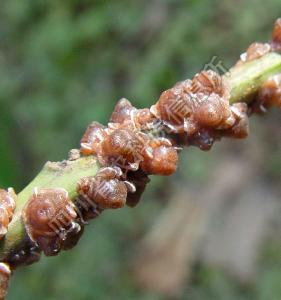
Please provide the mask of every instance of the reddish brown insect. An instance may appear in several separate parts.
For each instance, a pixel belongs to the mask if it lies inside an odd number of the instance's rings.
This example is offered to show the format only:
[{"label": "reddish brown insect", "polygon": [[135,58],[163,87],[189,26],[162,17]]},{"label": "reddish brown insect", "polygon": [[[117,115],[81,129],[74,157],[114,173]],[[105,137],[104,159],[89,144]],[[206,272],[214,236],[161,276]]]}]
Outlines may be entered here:
[{"label": "reddish brown insect", "polygon": [[192,136],[188,138],[182,136],[180,142],[186,145],[191,145],[196,146],[205,151],[210,149],[215,141],[220,139],[223,137],[230,137],[239,139],[246,138],[249,133],[249,123],[247,113],[247,105],[244,103],[236,103],[230,107],[231,109],[231,116],[227,119],[217,128],[208,127],[204,127],[199,130]]},{"label": "reddish brown insect", "polygon": [[178,154],[174,147],[170,147],[164,146],[163,145],[153,149],[152,159],[148,161],[144,161],[142,165],[142,169],[148,174],[158,175],[162,175],[167,176],[172,174],[176,171],[178,158]]},{"label": "reddish brown insect", "polygon": [[172,88],[162,93],[158,101],[155,105],[151,107],[151,111],[158,119],[162,120],[167,127],[173,132],[178,133],[184,132],[184,121],[191,116],[193,111],[192,92],[192,83],[190,80],[186,80],[177,84]]},{"label": "reddish brown insect", "polygon": [[[101,165],[106,168],[93,177],[83,178],[78,187],[79,199],[78,206],[83,208],[85,220],[98,216],[104,208],[118,208],[124,205],[128,195],[128,205],[135,205],[144,189],[147,179],[147,175],[170,175],[174,173],[177,167],[178,153],[179,146],[193,145],[205,150],[209,150],[215,141],[224,136],[229,136],[242,139],[248,135],[247,105],[243,104],[236,104],[232,106],[229,104],[230,90],[226,80],[218,74],[209,70],[197,74],[193,79],[177,83],[174,87],[162,93],[157,103],[149,109],[137,109],[126,99],[121,99],[117,104],[107,128],[95,123],[89,127],[81,142],[82,154],[96,154]],[[244,60],[251,60],[260,57],[271,50],[270,45],[256,43],[250,46]],[[137,182],[133,172],[145,174],[143,181]],[[122,179],[116,175],[116,167],[122,170]],[[163,133],[165,138],[160,138],[156,135],[160,132]],[[90,208],[84,203],[91,203]]]},{"label": "reddish brown insect", "polygon": [[273,50],[281,51],[281,18],[279,18],[275,23],[275,25],[272,34],[272,46]]},{"label": "reddish brown insect", "polygon": [[14,212],[16,205],[16,195],[13,189],[9,187],[8,191],[1,189],[0,190],[0,238],[2,238],[7,233],[7,229],[10,222],[14,213]]},{"label": "reddish brown insect", "polygon": [[213,93],[218,95],[221,97],[228,98],[229,96],[229,88],[226,83],[224,79],[220,75],[215,72],[211,70],[207,70],[209,71],[203,71],[197,74],[196,74],[192,80],[192,93],[195,94],[201,93],[205,95],[210,95]]},{"label": "reddish brown insect", "polygon": [[248,111],[248,107],[246,103],[236,103],[231,106],[231,107],[233,118],[235,119],[235,123],[229,128],[224,131],[222,131],[222,136],[227,136],[232,138],[241,139],[248,137],[249,133],[249,121],[247,113]]},{"label": "reddish brown insect", "polygon": [[[148,128],[149,124],[151,124],[155,119],[155,118],[152,114],[149,109],[137,109],[126,99],[124,98],[119,101],[115,107],[114,111],[112,114],[110,122],[114,123],[108,126],[115,129],[124,127],[137,130],[144,130]],[[121,124],[126,126],[120,126]]]},{"label": "reddish brown insect", "polygon": [[250,45],[246,52],[241,55],[240,58],[242,63],[254,60],[260,58],[271,51],[271,45],[267,43],[259,43],[255,42]]},{"label": "reddish brown insect", "polygon": [[86,131],[81,140],[81,150],[80,150],[83,155],[87,155],[96,154],[98,153],[101,142],[106,138],[107,134],[105,130],[105,127],[97,122],[94,122],[90,124],[86,130]]},{"label": "reddish brown insect", "polygon": [[8,264],[4,263],[0,263],[0,299],[4,300],[7,294],[9,283],[9,282],[11,275],[11,270]]},{"label": "reddish brown insect", "polygon": [[130,101],[124,98],[120,99],[122,100],[119,100],[115,107],[115,108],[111,116],[110,122],[117,123],[121,124],[127,121],[131,120],[132,113],[138,110],[130,103]]},{"label": "reddish brown insect", "polygon": [[272,41],[269,43],[258,43],[256,42],[251,44],[245,53],[244,53],[240,56],[240,60],[237,63],[237,65],[240,65],[246,62],[261,58],[263,56],[272,51],[281,51],[281,18],[279,18],[275,23],[275,25],[272,34]]},{"label": "reddish brown insect", "polygon": [[[209,150],[213,144],[215,140],[219,139],[224,136],[229,136],[239,138],[248,136],[248,119],[245,110],[248,107],[244,104],[236,104],[233,106],[229,106],[229,88],[218,74],[211,71],[205,72],[205,71],[196,75],[192,82],[184,82],[181,87],[179,83],[171,90],[173,95],[177,94],[177,97],[171,98],[164,97],[164,99],[160,99],[156,107],[156,113],[163,116],[167,123],[167,115],[163,114],[165,105],[167,101],[173,102],[182,101],[183,105],[181,109],[186,112],[188,106],[190,109],[189,115],[179,115],[179,110],[173,112],[177,118],[178,123],[176,127],[173,124],[169,126],[172,133],[171,137],[175,145],[193,145],[198,147],[203,150]],[[189,96],[185,95],[188,90]]]},{"label": "reddish brown insect", "polygon": [[173,147],[171,143],[168,139],[162,138],[155,139],[151,139],[145,148],[142,154],[143,155],[143,159],[141,163],[141,168],[146,174],[153,175],[163,175],[165,176],[173,174],[176,171],[178,158],[177,148]]},{"label": "reddish brown insect", "polygon": [[[169,175],[175,172],[177,166],[178,154],[177,145],[195,145],[204,150],[209,149],[215,140],[224,135],[242,136],[242,126],[237,127],[238,118],[229,104],[229,88],[223,78],[218,74],[212,71],[203,71],[195,76],[193,80],[187,80],[176,84],[173,88],[162,93],[158,102],[150,109],[137,110],[127,99],[121,99],[116,106],[111,118],[111,122],[108,129],[95,124],[89,127],[81,142],[83,154],[88,154],[87,149],[91,149],[91,153],[97,154],[100,163],[104,166],[119,166],[125,173],[141,169],[145,174]],[[174,144],[167,139],[160,139],[149,134],[160,121],[163,125],[164,131]],[[97,179],[102,177],[98,175],[86,179],[82,182],[85,187],[80,189],[85,191],[90,185],[96,191],[101,189],[97,185]],[[88,198],[94,199],[100,210],[110,205],[104,201],[109,197],[94,196],[88,190],[84,195],[91,194]],[[103,177],[108,186],[117,189],[117,178],[108,178],[114,181],[110,183]],[[98,214],[97,209],[92,217]],[[95,133],[99,131],[99,139]],[[229,129],[235,126],[235,130]]]},{"label": "reddish brown insect", "polygon": [[140,162],[142,158],[141,154],[142,150],[149,139],[146,135],[136,131],[129,129],[117,129],[112,131],[108,137],[102,142],[101,149],[100,153],[98,155],[99,161],[104,165],[116,165],[123,169],[130,170],[137,170]]},{"label": "reddish brown insect", "polygon": [[23,211],[23,218],[26,230],[31,240],[36,243],[43,252],[48,256],[57,254],[61,248],[64,241],[68,238],[68,234],[72,232],[80,232],[80,226],[75,221],[77,216],[74,205],[68,197],[68,194],[66,190],[60,188],[50,189],[41,189],[35,188],[33,194],[26,205]]},{"label": "reddish brown insect", "polygon": [[281,75],[277,73],[277,75],[270,77],[263,85],[257,94],[256,98],[254,100],[251,105],[250,110],[251,112],[261,114],[266,113],[268,109],[272,107],[273,106],[281,107]]},{"label": "reddish brown insect", "polygon": [[162,120],[169,127],[170,132],[180,134],[185,132],[190,136],[194,135],[202,127],[215,128],[221,125],[231,114],[228,101],[229,95],[229,89],[222,77],[212,71],[203,71],[195,76],[192,81],[187,80],[177,84],[171,89],[163,93],[157,103],[152,109],[155,115]]},{"label": "reddish brown insect", "polygon": [[114,209],[123,207],[125,205],[127,196],[127,188],[134,188],[128,183],[120,180],[120,176],[122,175],[122,171],[118,168],[107,167],[99,170],[96,176],[82,178],[78,185],[77,190],[78,194],[86,201],[91,204],[94,215],[98,215],[101,210],[108,208]]},{"label": "reddish brown insect", "polygon": [[229,104],[222,98],[217,94],[213,93],[204,100],[198,106],[194,111],[193,119],[197,125],[197,127],[213,128],[217,128],[222,125],[223,125],[225,121],[229,118],[231,114],[231,110]]}]

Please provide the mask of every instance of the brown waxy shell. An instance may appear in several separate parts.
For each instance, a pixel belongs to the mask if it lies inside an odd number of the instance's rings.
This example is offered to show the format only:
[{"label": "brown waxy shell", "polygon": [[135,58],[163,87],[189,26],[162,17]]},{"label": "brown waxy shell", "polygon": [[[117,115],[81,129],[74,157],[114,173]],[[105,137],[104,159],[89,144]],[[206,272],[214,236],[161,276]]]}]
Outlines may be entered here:
[{"label": "brown waxy shell", "polygon": [[[203,150],[209,150],[215,141],[222,137],[243,138],[247,137],[249,133],[249,125],[248,116],[249,112],[264,112],[273,105],[281,107],[281,74],[269,78],[255,96],[254,100],[249,109],[245,103],[229,104],[230,92],[224,77],[210,70],[198,73],[193,79],[177,83],[174,87],[162,93],[157,103],[149,109],[137,109],[126,99],[121,99],[116,106],[107,128],[95,121],[88,127],[81,140],[81,149],[71,153],[70,160],[78,159],[81,155],[97,155],[99,161],[103,166],[95,176],[82,178],[77,187],[78,197],[76,202],[77,207],[72,203],[64,189],[36,189],[23,210],[22,216],[29,239],[25,239],[26,245],[21,244],[21,249],[13,249],[6,261],[10,264],[0,263],[0,299],[5,297],[11,272],[9,266],[13,268],[23,263],[31,263],[39,259],[41,250],[47,255],[55,255],[62,249],[67,250],[76,245],[83,231],[83,222],[96,217],[105,209],[112,209],[121,208],[126,204],[132,207],[138,203],[149,180],[148,175],[172,175],[176,170],[177,166],[179,146],[196,146]],[[281,18],[275,22],[271,44],[253,43],[241,57],[240,64],[260,58],[270,52],[281,50]],[[0,190],[0,238],[4,236],[7,231],[7,227],[14,213],[16,196],[12,190]],[[159,138],[158,133],[163,133],[165,137]],[[162,129],[156,129],[159,124]]]},{"label": "brown waxy shell", "polygon": [[223,78],[218,74],[210,70],[208,71],[204,71],[196,75],[192,81],[188,80],[176,84],[173,88],[162,93],[159,100],[152,110],[157,117],[164,121],[165,124],[170,128],[170,132],[173,133],[181,134],[185,132],[192,137],[201,127],[206,127],[215,128],[221,125],[230,116],[230,110],[228,101],[229,95],[229,88]]},{"label": "brown waxy shell", "polygon": [[250,106],[250,109],[251,113],[263,114],[267,112],[267,110],[271,108],[272,106],[281,107],[281,75],[277,73],[277,75],[270,77],[263,85],[257,94]]},{"label": "brown waxy shell", "polygon": [[71,229],[73,222],[77,216],[74,205],[68,197],[68,194],[66,190],[60,188],[50,189],[37,189],[36,187],[31,197],[24,208],[22,216],[28,236],[34,242],[43,250],[46,255],[56,255],[59,251],[63,242],[66,238],[68,232]]},{"label": "brown waxy shell", "polygon": [[128,129],[116,129],[104,140],[101,146],[101,151],[98,156],[100,162],[104,165],[113,165],[115,164],[122,168],[127,168],[129,169],[132,164],[138,163],[141,159],[140,154],[144,146],[144,142],[139,134],[132,130]]},{"label": "brown waxy shell", "polygon": [[12,188],[9,188],[8,191],[1,189],[0,190],[0,238],[1,238],[7,233],[7,229],[10,222],[14,213],[14,212],[16,205],[16,200],[17,196]]},{"label": "brown waxy shell", "polygon": [[246,103],[236,103],[232,105],[232,113],[235,119],[235,122],[233,126],[223,132],[223,135],[229,137],[239,139],[243,139],[249,136],[249,124],[248,111],[248,107]]},{"label": "brown waxy shell", "polygon": [[195,75],[193,79],[192,80],[192,93],[196,94],[198,93],[202,93],[205,95],[209,95],[213,93],[217,94],[221,97],[226,96],[227,91],[228,92],[226,84],[222,77],[218,74],[211,70],[207,70],[209,71],[203,71]]},{"label": "brown waxy shell", "polygon": [[222,99],[219,95],[212,93],[210,96],[206,97],[206,98],[198,107],[194,112],[194,120],[198,125],[200,127],[212,128],[216,128],[223,124],[225,120],[229,117],[230,113],[230,109],[226,102],[222,100]]},{"label": "brown waxy shell", "polygon": [[133,120],[135,128],[137,128],[145,130],[148,128],[147,126],[155,121],[155,118],[151,112],[150,109],[138,109],[133,115]]},{"label": "brown waxy shell", "polygon": [[143,159],[140,166],[145,173],[149,175],[160,175],[165,176],[173,174],[176,171],[178,158],[178,153],[175,147],[173,147],[171,141],[164,138],[158,138],[160,139],[155,138],[150,140],[149,144],[145,148],[142,154],[143,155]]},{"label": "brown waxy shell", "polygon": [[192,113],[193,109],[192,100],[192,94],[191,87],[192,83],[190,80],[186,80],[177,84],[172,88],[162,93],[157,103],[153,106],[151,110],[155,115],[155,116],[163,121],[173,129],[178,132],[183,130],[184,119],[189,117]]},{"label": "brown waxy shell", "polygon": [[136,109],[127,99],[123,98],[118,102],[111,117],[110,122],[120,124],[126,125],[126,128],[135,129],[146,129],[148,124],[152,122],[155,118],[149,109]]},{"label": "brown waxy shell", "polygon": [[272,44],[273,50],[281,51],[281,18],[279,18],[275,23],[275,25],[272,34],[272,40],[273,46]]},{"label": "brown waxy shell", "polygon": [[99,147],[101,143],[107,135],[105,131],[105,127],[99,123],[97,122],[92,122],[88,127],[82,138],[80,143],[81,147],[80,152],[84,155],[86,155],[97,154],[99,150]]},{"label": "brown waxy shell", "polygon": [[11,270],[8,264],[4,263],[0,263],[0,299],[5,299],[8,290],[9,282],[11,275]]},{"label": "brown waxy shell", "polygon": [[112,168],[103,168],[94,176],[82,178],[77,187],[77,192],[86,199],[88,199],[88,202],[93,202],[93,209],[96,210],[96,205],[101,209],[111,208],[112,209],[120,208],[124,206],[126,202],[127,194],[127,188],[125,183],[116,177],[116,173],[112,172]]},{"label": "brown waxy shell", "polygon": [[121,181],[117,179],[104,180],[100,179],[100,180],[94,177],[90,177],[82,179],[79,185],[79,192],[87,195],[96,204],[103,209],[108,208],[114,209],[123,207],[126,203],[127,191],[126,185]]},{"label": "brown waxy shell", "polygon": [[169,147],[165,146],[161,146],[154,149],[153,150],[152,158],[144,160],[141,165],[143,171],[148,174],[154,175],[158,175],[167,176],[172,174],[176,171],[177,167],[178,158],[178,154],[174,147]]},{"label": "brown waxy shell", "polygon": [[280,18],[276,20],[272,33],[272,41],[269,43],[258,43],[256,42],[251,44],[245,53],[244,53],[240,56],[240,60],[237,63],[237,65],[240,65],[246,62],[261,58],[263,56],[270,52],[275,51],[281,51],[281,18]]},{"label": "brown waxy shell", "polygon": [[[111,118],[111,122],[106,135],[100,143],[98,154],[98,159],[103,166],[118,166],[124,171],[135,171],[140,169],[147,174],[168,175],[174,173],[177,167],[178,153],[177,146],[186,145],[194,145],[203,150],[209,150],[214,142],[224,136],[229,136],[241,138],[247,134],[247,117],[235,116],[238,109],[233,106],[233,112],[229,102],[230,92],[225,80],[218,74],[210,70],[197,74],[193,79],[177,83],[174,87],[162,93],[158,102],[151,109],[136,110],[128,100],[122,98],[116,106]],[[166,132],[173,144],[156,144],[157,138],[147,134],[148,130],[147,124],[156,124],[156,120],[161,121]],[[85,181],[85,186],[90,185],[99,191],[97,178]],[[112,182],[106,183],[108,191],[112,187],[117,188],[116,178],[111,178]],[[105,197],[89,195],[91,199],[96,197],[95,202],[100,204],[105,201]],[[249,56],[254,50],[261,51],[257,44],[248,51]]]},{"label": "brown waxy shell", "polygon": [[2,238],[6,235],[8,226],[9,224],[9,217],[7,212],[5,208],[1,206],[0,207],[0,238]]},{"label": "brown waxy shell", "polygon": [[111,116],[110,122],[117,123],[121,124],[131,119],[131,116],[132,112],[136,111],[136,109],[130,102],[130,101],[124,98],[120,99],[122,100],[119,100],[115,107],[115,108]]},{"label": "brown waxy shell", "polygon": [[245,62],[254,60],[260,58],[271,51],[271,45],[267,43],[260,43],[254,42],[256,43],[252,43],[247,50],[246,53],[241,56],[242,61]]},{"label": "brown waxy shell", "polygon": [[[103,138],[94,141],[91,150],[95,148],[98,159],[103,167],[118,166],[123,172],[122,180],[118,177],[95,175],[97,176],[84,178],[80,183],[78,189],[81,199],[88,202],[92,201],[95,205],[91,211],[87,211],[87,217],[96,217],[103,209],[122,207],[126,201],[129,206],[134,206],[138,201],[148,180],[148,175],[170,175],[174,173],[177,167],[179,147],[192,145],[204,150],[209,150],[215,141],[225,137],[241,139],[247,137],[249,133],[249,123],[248,119],[249,107],[244,103],[229,104],[230,89],[226,76],[222,76],[211,70],[197,73],[192,80],[186,80],[178,83],[173,87],[163,92],[156,104],[149,109],[137,109],[126,99],[121,99],[116,106]],[[264,85],[255,98],[255,104],[251,105],[250,110],[254,111],[257,105],[264,110],[273,105],[281,106],[281,92],[280,88],[281,76],[268,80]],[[276,22],[273,34],[273,40],[271,44],[253,43],[241,57],[239,64],[260,58],[268,53],[277,49],[281,43],[281,18]],[[100,193],[102,184],[107,191],[107,195]],[[161,143],[161,138],[167,141]],[[136,175],[140,178],[139,182]]]}]

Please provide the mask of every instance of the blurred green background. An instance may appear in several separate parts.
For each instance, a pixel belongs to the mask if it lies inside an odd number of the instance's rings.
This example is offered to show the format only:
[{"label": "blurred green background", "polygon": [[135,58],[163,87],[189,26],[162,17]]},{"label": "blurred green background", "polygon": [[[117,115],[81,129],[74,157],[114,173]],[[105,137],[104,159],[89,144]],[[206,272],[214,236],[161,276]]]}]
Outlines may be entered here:
[{"label": "blurred green background", "polygon": [[[268,40],[275,19],[281,15],[281,0],[227,0],[223,1],[197,0],[142,0],[138,1],[122,0],[1,0],[0,8],[0,186],[14,186],[18,192],[33,178],[47,160],[55,161],[65,158],[69,149],[78,147],[80,138],[87,124],[94,120],[106,124],[117,100],[125,96],[137,107],[148,107],[156,101],[160,93],[178,81],[194,75],[215,55],[221,59],[225,66],[231,66],[253,40]],[[139,206],[133,210],[127,208],[117,212],[108,212],[89,226],[79,245],[71,251],[54,258],[43,258],[39,264],[18,270],[13,278],[8,299],[66,299],[169,299],[207,300],[214,299],[242,299],[281,300],[281,251],[280,232],[262,247],[258,272],[251,284],[243,284],[220,269],[211,267],[199,261],[194,264],[192,275],[176,296],[168,296],[142,288],[135,281],[131,267],[138,243],[149,229],[176,189],[187,182],[191,185],[206,180],[213,161],[226,150],[218,144],[211,153],[202,153],[198,150],[189,150],[182,154],[179,172],[171,178],[154,178]],[[280,183],[281,152],[280,139],[280,112],[273,111],[265,119],[252,119],[252,142],[230,143],[238,153],[240,148],[247,149],[257,140],[263,141],[263,158],[261,164],[263,183],[278,187]]]}]

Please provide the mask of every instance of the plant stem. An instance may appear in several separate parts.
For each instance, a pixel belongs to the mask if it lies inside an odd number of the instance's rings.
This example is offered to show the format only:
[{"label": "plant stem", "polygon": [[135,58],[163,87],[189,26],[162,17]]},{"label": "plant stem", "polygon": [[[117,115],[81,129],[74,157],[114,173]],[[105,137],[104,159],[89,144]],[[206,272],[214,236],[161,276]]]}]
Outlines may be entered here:
[{"label": "plant stem", "polygon": [[[59,187],[67,190],[71,199],[75,199],[77,195],[76,190],[77,183],[82,177],[95,175],[99,168],[99,164],[94,156],[80,158],[72,161],[69,160],[57,163],[48,162],[31,183],[18,194],[18,198],[16,211],[12,221],[9,226],[7,235],[0,243],[0,260],[5,259],[12,250],[20,247],[27,237],[25,231],[24,225],[21,218],[21,213],[24,206],[32,194],[32,190],[36,187],[43,188],[54,188]],[[231,95],[230,102],[233,103],[243,101],[247,102],[251,95],[255,93],[268,77],[281,72],[281,55],[274,53],[269,53],[261,58],[232,68],[229,73],[224,76],[230,85],[231,91]]]},{"label": "plant stem", "polygon": [[231,69],[225,76],[230,85],[231,93],[230,103],[241,102],[247,102],[250,96],[256,92],[261,86],[267,78],[278,73],[281,73],[281,55],[274,53],[270,53],[258,59],[248,62],[240,66],[236,66]]}]

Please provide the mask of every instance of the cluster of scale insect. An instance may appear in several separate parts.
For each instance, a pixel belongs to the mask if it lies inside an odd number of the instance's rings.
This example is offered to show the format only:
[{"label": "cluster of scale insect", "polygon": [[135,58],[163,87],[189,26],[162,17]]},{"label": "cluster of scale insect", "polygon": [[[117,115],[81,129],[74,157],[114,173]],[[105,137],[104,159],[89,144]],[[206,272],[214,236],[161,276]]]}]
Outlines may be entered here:
[{"label": "cluster of scale insect", "polygon": [[[133,207],[137,204],[149,180],[148,175],[172,175],[177,168],[178,152],[181,146],[195,145],[204,151],[210,149],[214,141],[226,136],[234,138],[245,138],[248,134],[248,115],[252,113],[264,113],[272,106],[281,107],[281,74],[270,77],[253,97],[253,100],[249,107],[244,103],[229,104],[230,92],[225,80],[213,71],[203,71],[195,76],[192,80],[186,80],[178,83],[172,88],[162,93],[157,103],[149,109],[135,109],[127,99],[121,99],[117,104],[107,127],[95,122],[88,127],[82,138],[80,153],[84,155],[96,155],[102,167],[95,176],[82,178],[77,187],[78,197],[75,206],[68,196],[67,191],[61,188],[35,189],[23,210],[22,215],[28,237],[19,249],[14,249],[0,265],[0,300],[5,298],[12,270],[22,264],[30,264],[40,260],[41,250],[48,256],[58,254],[61,249],[66,250],[75,246],[83,232],[84,221],[95,218],[105,209],[121,208],[126,204]],[[253,43],[241,56],[237,66],[262,57],[269,52],[281,51],[281,18],[275,22],[271,43]],[[16,206],[16,195],[13,189],[4,190],[0,188],[0,239],[5,236]]]},{"label": "cluster of scale insect", "polygon": [[[116,106],[107,127],[95,122],[88,127],[82,138],[80,151],[82,155],[96,155],[103,168],[96,176],[82,179],[78,185],[77,190],[80,196],[80,207],[84,203],[87,219],[98,216],[105,208],[118,208],[127,205],[134,206],[139,200],[149,179],[148,175],[170,175],[174,173],[177,167],[178,153],[182,146],[196,146],[203,150],[209,150],[215,141],[225,137],[242,139],[249,135],[249,126],[248,115],[253,112],[263,112],[273,105],[281,106],[280,91],[281,76],[277,75],[269,79],[256,94],[252,103],[249,107],[246,103],[236,103],[230,106],[230,91],[225,78],[210,70],[199,73],[191,80],[186,80],[178,83],[172,88],[162,93],[157,103],[149,109],[136,109],[127,99],[121,99]],[[271,43],[253,43],[241,57],[237,65],[260,58],[269,52],[281,50],[281,18],[275,22]]]},{"label": "cluster of scale insect", "polygon": [[125,205],[134,206],[138,203],[146,185],[149,181],[148,175],[170,175],[174,173],[177,167],[178,153],[178,149],[173,146],[170,140],[164,137],[154,136],[150,133],[157,119],[149,109],[135,109],[127,99],[121,99],[116,106],[111,118],[110,122],[107,127],[95,122],[88,127],[81,141],[81,151],[82,155],[96,155],[102,167],[96,176],[84,178],[79,182],[77,189],[81,199],[86,203],[92,202],[93,217],[97,216],[103,209],[110,208],[119,208]]},{"label": "cluster of scale insect", "polygon": [[[229,104],[230,91],[225,79],[211,70],[198,73],[193,79],[180,82],[170,89],[162,93],[157,103],[149,109],[136,109],[127,99],[121,99],[116,106],[107,127],[95,122],[88,127],[81,140],[81,147],[80,152],[83,156],[95,155],[102,167],[95,176],[82,178],[77,185],[78,196],[75,205],[70,199],[66,190],[59,188],[35,189],[29,200],[23,209],[22,216],[29,239],[18,249],[14,249],[0,265],[0,297],[4,298],[12,269],[22,264],[29,264],[39,260],[41,251],[48,255],[57,255],[61,249],[66,250],[75,246],[83,232],[84,222],[97,217],[103,210],[120,208],[126,205],[133,207],[138,203],[149,180],[149,175],[172,175],[177,169],[178,153],[182,146],[196,146],[203,150],[209,150],[215,141],[222,137],[243,138],[247,137],[249,129],[248,115],[252,113],[264,113],[272,106],[281,107],[281,74],[270,77],[254,96],[249,106],[244,103]],[[237,66],[262,57],[269,52],[281,51],[281,18],[275,22],[271,43],[253,43],[241,56]],[[16,195],[12,189],[4,190],[0,189],[0,239],[5,236],[9,224],[13,216],[16,204]],[[77,159],[80,155],[76,150],[72,159]]]},{"label": "cluster of scale insect", "polygon": [[248,127],[247,105],[243,103],[238,103],[230,105],[229,101],[230,95],[229,88],[225,79],[213,71],[204,71],[198,74],[191,80],[184,81],[177,84],[172,88],[162,93],[158,102],[152,107],[152,111],[163,123],[170,135],[173,145],[180,146],[196,146],[203,150],[209,150],[212,146],[215,140],[219,140],[221,137],[244,138],[248,136],[249,126]]},{"label": "cluster of scale insect", "polygon": [[[178,83],[172,88],[162,93],[157,103],[149,109],[136,109],[127,99],[121,99],[115,108],[107,127],[95,122],[88,127],[81,141],[81,155],[96,155],[100,163],[105,169],[95,177],[85,178],[80,182],[77,189],[83,202],[94,202],[93,216],[97,216],[104,208],[118,208],[126,204],[133,206],[137,203],[148,181],[148,175],[170,175],[174,173],[177,167],[179,147],[192,145],[204,150],[209,150],[215,141],[223,137],[244,138],[248,136],[249,130],[248,115],[253,112],[257,113],[264,112],[273,105],[281,106],[281,76],[277,75],[268,79],[254,97],[252,103],[249,107],[246,103],[236,103],[230,106],[230,91],[225,78],[210,70],[199,73],[191,80],[186,80]],[[241,57],[237,66],[259,58],[270,52],[281,50],[281,18],[275,22],[271,43],[253,43]],[[122,174],[112,178],[112,170],[107,168],[118,168]],[[161,137],[156,133],[161,133]],[[127,196],[125,191],[127,187]]]},{"label": "cluster of scale insect", "polygon": [[224,79],[213,71],[205,71],[196,75],[193,80],[188,80],[178,83],[172,88],[162,93],[158,102],[149,109],[136,109],[127,99],[121,99],[116,106],[107,127],[95,122],[88,127],[81,140],[81,155],[96,155],[102,168],[96,176],[84,178],[79,182],[77,189],[80,202],[90,204],[93,210],[86,209],[87,219],[97,216],[103,210],[107,208],[119,208],[125,205],[134,206],[138,203],[141,195],[149,180],[148,175],[172,175],[177,169],[178,153],[182,146],[194,145],[204,150],[209,149],[215,140],[223,136],[229,136],[239,138],[245,138],[248,134],[247,106],[241,103],[232,105],[229,104],[229,89]]}]

